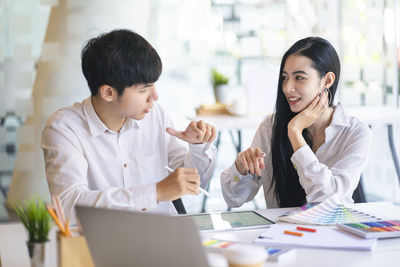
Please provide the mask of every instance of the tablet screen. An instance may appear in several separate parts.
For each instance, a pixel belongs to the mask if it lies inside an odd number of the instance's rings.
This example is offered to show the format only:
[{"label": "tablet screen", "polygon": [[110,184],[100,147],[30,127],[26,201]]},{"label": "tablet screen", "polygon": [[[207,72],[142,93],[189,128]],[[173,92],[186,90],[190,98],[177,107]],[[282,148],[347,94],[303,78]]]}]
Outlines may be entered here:
[{"label": "tablet screen", "polygon": [[202,214],[188,215],[187,216],[192,218],[195,222],[197,226],[199,231],[214,230],[228,230],[238,228],[259,228],[274,224],[272,221],[264,217],[253,211],[239,211],[235,212],[222,212],[206,214]]}]

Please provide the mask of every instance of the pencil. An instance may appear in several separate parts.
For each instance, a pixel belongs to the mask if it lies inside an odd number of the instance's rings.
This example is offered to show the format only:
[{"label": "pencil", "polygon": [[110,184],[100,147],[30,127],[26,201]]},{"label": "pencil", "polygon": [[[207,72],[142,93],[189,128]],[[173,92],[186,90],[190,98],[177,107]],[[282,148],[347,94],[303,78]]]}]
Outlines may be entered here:
[{"label": "pencil", "polygon": [[53,208],[48,204],[47,203],[46,208],[47,210],[50,215],[59,228],[63,235],[66,235],[65,229],[63,225],[62,225],[57,217],[54,212]]},{"label": "pencil", "polygon": [[303,233],[296,232],[285,230],[284,229],[284,234],[286,234],[302,237],[303,235]]},{"label": "pencil", "polygon": [[[207,192],[207,191],[203,189],[199,186],[198,188],[200,192],[207,196],[210,196],[209,192]],[[166,165],[165,168],[166,169],[171,172],[174,172],[174,170],[170,167]]]},{"label": "pencil", "polygon": [[66,235],[67,237],[71,237],[72,235],[71,236],[71,231],[69,227],[70,221],[69,223],[69,219],[67,219],[65,225],[65,229]]}]

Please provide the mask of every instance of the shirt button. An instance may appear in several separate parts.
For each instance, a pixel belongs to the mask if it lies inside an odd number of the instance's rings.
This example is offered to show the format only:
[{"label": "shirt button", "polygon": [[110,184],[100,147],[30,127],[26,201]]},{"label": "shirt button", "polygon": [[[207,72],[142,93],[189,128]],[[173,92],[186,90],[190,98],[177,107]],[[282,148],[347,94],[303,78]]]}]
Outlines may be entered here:
[{"label": "shirt button", "polygon": [[142,208],[142,211],[146,211],[146,208]]},{"label": "shirt button", "polygon": [[239,182],[239,178],[236,174],[234,177],[234,181],[237,182]]},{"label": "shirt button", "polygon": [[127,166],[126,162],[123,166],[124,166],[125,169]]}]

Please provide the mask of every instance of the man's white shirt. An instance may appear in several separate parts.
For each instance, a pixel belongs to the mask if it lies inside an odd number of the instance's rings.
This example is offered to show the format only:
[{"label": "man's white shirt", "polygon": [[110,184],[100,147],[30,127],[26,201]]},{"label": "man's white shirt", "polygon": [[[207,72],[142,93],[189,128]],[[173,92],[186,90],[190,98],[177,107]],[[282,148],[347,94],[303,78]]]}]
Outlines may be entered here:
[{"label": "man's white shirt", "polygon": [[215,165],[216,147],[203,144],[189,144],[165,132],[165,128],[173,126],[171,120],[157,102],[144,119],[139,121],[127,118],[119,133],[107,128],[97,115],[89,97],[80,103],[76,103],[69,107],[60,109],[49,118],[42,133],[41,146],[43,150],[46,168],[46,175],[51,195],[59,195],[65,211],[71,215],[76,204],[100,207],[150,211],[160,213],[177,214],[172,202],[157,202],[156,183],[168,176],[169,172],[165,168],[166,164],[174,169],[180,167],[197,168],[201,179],[201,187],[205,188],[211,177]]}]

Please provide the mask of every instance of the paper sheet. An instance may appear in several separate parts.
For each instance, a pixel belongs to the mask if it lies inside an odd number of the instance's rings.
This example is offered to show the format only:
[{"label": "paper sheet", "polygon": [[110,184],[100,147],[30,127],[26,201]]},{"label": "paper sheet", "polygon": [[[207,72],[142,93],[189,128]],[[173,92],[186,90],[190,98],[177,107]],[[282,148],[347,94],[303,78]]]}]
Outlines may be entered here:
[{"label": "paper sheet", "polygon": [[[376,244],[376,239],[364,239],[351,234],[349,234],[340,230],[335,227],[327,226],[312,226],[311,228],[318,230],[314,233],[295,230],[297,227],[302,225],[296,225],[278,224],[272,226],[254,241],[256,243],[269,246],[290,247],[324,248],[337,249],[364,250],[372,250]],[[293,231],[303,233],[302,237],[287,234],[283,234],[285,230]],[[311,226],[303,226],[309,228]]]}]

